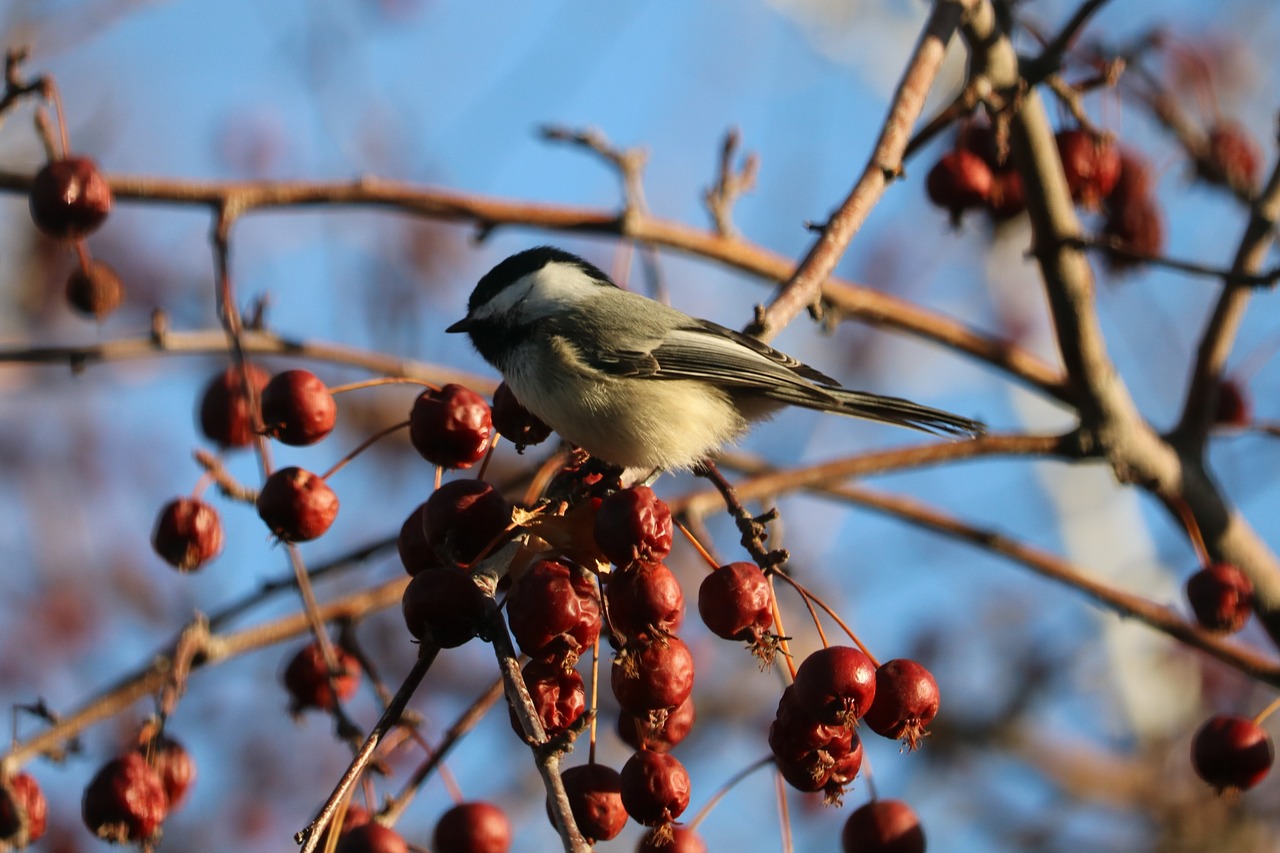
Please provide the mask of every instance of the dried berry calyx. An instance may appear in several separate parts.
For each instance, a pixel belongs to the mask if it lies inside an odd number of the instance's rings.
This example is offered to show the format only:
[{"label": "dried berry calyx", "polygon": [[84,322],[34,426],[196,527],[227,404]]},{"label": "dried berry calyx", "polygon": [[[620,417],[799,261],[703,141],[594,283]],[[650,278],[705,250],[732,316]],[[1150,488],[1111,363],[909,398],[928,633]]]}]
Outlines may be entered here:
[{"label": "dried berry calyx", "polygon": [[57,239],[69,239],[85,236],[98,228],[111,210],[113,198],[110,187],[92,159],[79,156],[71,156],[49,162],[36,173],[32,182],[29,195],[30,212],[37,227],[46,234]]},{"label": "dried berry calyx", "polygon": [[221,553],[224,540],[223,530],[218,513],[212,506],[194,498],[178,498],[165,505],[158,517],[152,536],[153,547],[158,555],[171,565],[182,571],[193,571],[200,568]]}]

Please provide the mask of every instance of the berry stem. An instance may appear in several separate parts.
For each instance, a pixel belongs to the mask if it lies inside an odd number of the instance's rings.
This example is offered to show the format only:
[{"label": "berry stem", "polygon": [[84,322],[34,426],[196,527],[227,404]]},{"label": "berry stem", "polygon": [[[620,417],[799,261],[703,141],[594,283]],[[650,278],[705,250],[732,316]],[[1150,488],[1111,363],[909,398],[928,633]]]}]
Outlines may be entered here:
[{"label": "berry stem", "polygon": [[1198,523],[1186,501],[1178,497],[1169,501],[1171,507],[1184,526],[1202,567],[1208,568],[1213,562],[1209,554]]},{"label": "berry stem", "polygon": [[535,504],[553,477],[564,466],[570,454],[562,449],[549,457],[537,470],[532,477],[524,495],[522,503],[527,506]]},{"label": "berry stem", "polygon": [[815,595],[788,574],[781,572],[771,572],[770,577],[777,576],[781,578],[793,587],[807,603],[811,600],[815,603],[835,621],[853,642],[871,661],[874,666],[878,668],[880,664],[877,659],[841,617],[819,597]]},{"label": "berry stem", "polygon": [[735,774],[721,786],[695,815],[688,824],[689,830],[695,830],[715,806],[737,785],[757,770],[774,764],[775,760],[772,755],[766,755]]},{"label": "berry stem", "polygon": [[344,467],[366,449],[379,440],[399,430],[409,427],[409,419],[385,428],[375,433],[363,441],[326,471],[320,475],[320,480],[326,480]]},{"label": "berry stem", "polygon": [[596,761],[597,731],[598,707],[599,659],[599,635],[597,634],[592,650],[591,687],[590,704],[591,716],[589,734],[589,754],[588,763],[593,765]]},{"label": "berry stem", "polygon": [[495,431],[490,440],[489,445],[479,469],[474,479],[483,480],[486,472],[501,436]]},{"label": "berry stem", "polygon": [[794,847],[791,829],[789,807],[784,780],[780,772],[775,772],[775,788],[778,807],[782,847],[783,853],[794,853]]},{"label": "berry stem", "polygon": [[1274,712],[1280,708],[1280,697],[1277,697],[1263,710],[1253,717],[1253,723],[1260,725]]},{"label": "berry stem", "polygon": [[715,559],[701,543],[698,539],[680,519],[673,519],[678,528],[690,543],[706,562],[712,572],[720,567],[720,563]]},{"label": "berry stem", "polygon": [[354,390],[393,384],[411,384],[428,388],[433,391],[439,392],[440,388],[432,383],[419,379],[407,377],[377,377],[379,378],[358,381],[335,386],[328,388],[330,395],[335,395]]},{"label": "berry stem", "polygon": [[775,573],[770,572],[766,574],[770,589],[770,603],[774,624],[777,629],[779,647],[783,654],[790,676],[790,681],[794,682],[796,671],[796,665],[790,652],[788,636],[783,624],[782,617],[774,584]]}]

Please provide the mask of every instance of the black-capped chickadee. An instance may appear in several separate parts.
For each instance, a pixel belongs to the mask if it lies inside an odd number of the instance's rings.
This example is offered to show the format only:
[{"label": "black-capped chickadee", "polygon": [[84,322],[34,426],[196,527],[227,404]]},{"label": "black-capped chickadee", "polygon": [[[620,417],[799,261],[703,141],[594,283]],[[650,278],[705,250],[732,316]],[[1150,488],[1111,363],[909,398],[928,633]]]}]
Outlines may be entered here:
[{"label": "black-capped chickadee", "polygon": [[498,370],[518,401],[565,439],[604,461],[639,472],[691,468],[713,451],[745,434],[750,424],[789,404],[939,433],[976,436],[984,431],[982,423],[902,399],[841,388],[835,380],[756,339],[617,287],[601,269],[574,255],[545,245],[508,257],[480,279],[469,300],[467,316],[446,329],[447,333],[467,332],[477,351]]}]

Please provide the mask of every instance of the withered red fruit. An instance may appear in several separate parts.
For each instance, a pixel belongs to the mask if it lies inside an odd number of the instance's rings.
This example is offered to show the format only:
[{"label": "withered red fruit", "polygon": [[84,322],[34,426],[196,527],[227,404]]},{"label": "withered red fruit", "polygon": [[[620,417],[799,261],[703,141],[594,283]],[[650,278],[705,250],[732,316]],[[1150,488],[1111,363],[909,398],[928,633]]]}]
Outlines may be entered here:
[{"label": "withered red fruit", "polygon": [[274,472],[267,478],[256,500],[256,505],[259,515],[274,535],[287,542],[310,541],[324,534],[333,523],[339,508],[338,498],[324,480],[314,473],[291,465]]},{"label": "withered red fruit", "polygon": [[101,320],[119,308],[123,302],[125,293],[123,284],[115,270],[103,261],[91,260],[87,269],[77,265],[68,276],[65,293],[68,304],[79,313],[97,320]]},{"label": "withered red fruit", "polygon": [[290,446],[305,446],[319,442],[332,431],[336,423],[337,405],[324,382],[308,370],[295,369],[285,371],[274,376],[263,389],[261,399],[263,426],[265,434]]},{"label": "withered red fruit", "polygon": [[238,448],[248,446],[253,440],[255,427],[252,420],[250,399],[246,396],[244,379],[247,375],[249,392],[258,396],[271,377],[259,367],[246,363],[243,375],[239,367],[232,365],[215,375],[206,386],[201,398],[198,415],[201,428],[204,435],[223,448]]},{"label": "withered red fruit", "polygon": [[88,829],[101,839],[121,844],[147,842],[155,837],[168,813],[168,803],[161,778],[140,753],[126,753],[103,766],[86,787],[82,801],[82,817]]},{"label": "withered red fruit", "polygon": [[182,571],[195,571],[220,554],[224,541],[224,534],[218,512],[207,503],[193,498],[178,498],[165,505],[158,517],[152,536],[152,544],[157,554],[168,563]]},{"label": "withered red fruit", "polygon": [[461,469],[469,468],[485,455],[492,432],[491,411],[484,399],[469,389],[455,384],[448,384],[438,391],[431,389],[425,391],[416,399],[410,414],[410,440],[420,455],[430,463],[446,468]]},{"label": "withered red fruit", "polygon": [[1274,760],[1274,751],[1271,739],[1267,732],[1250,718],[1219,714],[1213,716],[1198,729],[1192,739],[1191,758],[1194,770],[1203,780],[1220,792],[1250,789],[1268,775]]},{"label": "withered red fruit", "polygon": [[80,156],[70,156],[65,158],[51,161],[41,168],[34,177],[29,191],[29,206],[33,221],[42,232],[57,239],[70,239],[87,235],[99,227],[111,210],[113,199],[110,187],[92,159]]},{"label": "withered red fruit", "polygon": [[345,701],[351,698],[358,688],[363,670],[354,655],[337,645],[333,647],[338,669],[330,684],[329,671],[318,643],[313,642],[297,652],[286,667],[282,679],[285,687],[291,696],[290,709],[294,714],[309,707],[329,711],[335,708],[335,688],[338,700]]}]

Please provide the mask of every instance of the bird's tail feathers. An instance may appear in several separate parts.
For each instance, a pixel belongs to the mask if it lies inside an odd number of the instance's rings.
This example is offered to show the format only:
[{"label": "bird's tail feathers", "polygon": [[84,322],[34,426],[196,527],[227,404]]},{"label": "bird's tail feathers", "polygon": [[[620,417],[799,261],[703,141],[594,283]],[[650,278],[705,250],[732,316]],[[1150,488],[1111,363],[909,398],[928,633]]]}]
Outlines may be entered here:
[{"label": "bird's tail feathers", "polygon": [[824,398],[787,399],[791,404],[909,428],[930,433],[974,437],[985,435],[986,425],[982,422],[899,398],[840,388],[823,387]]}]

